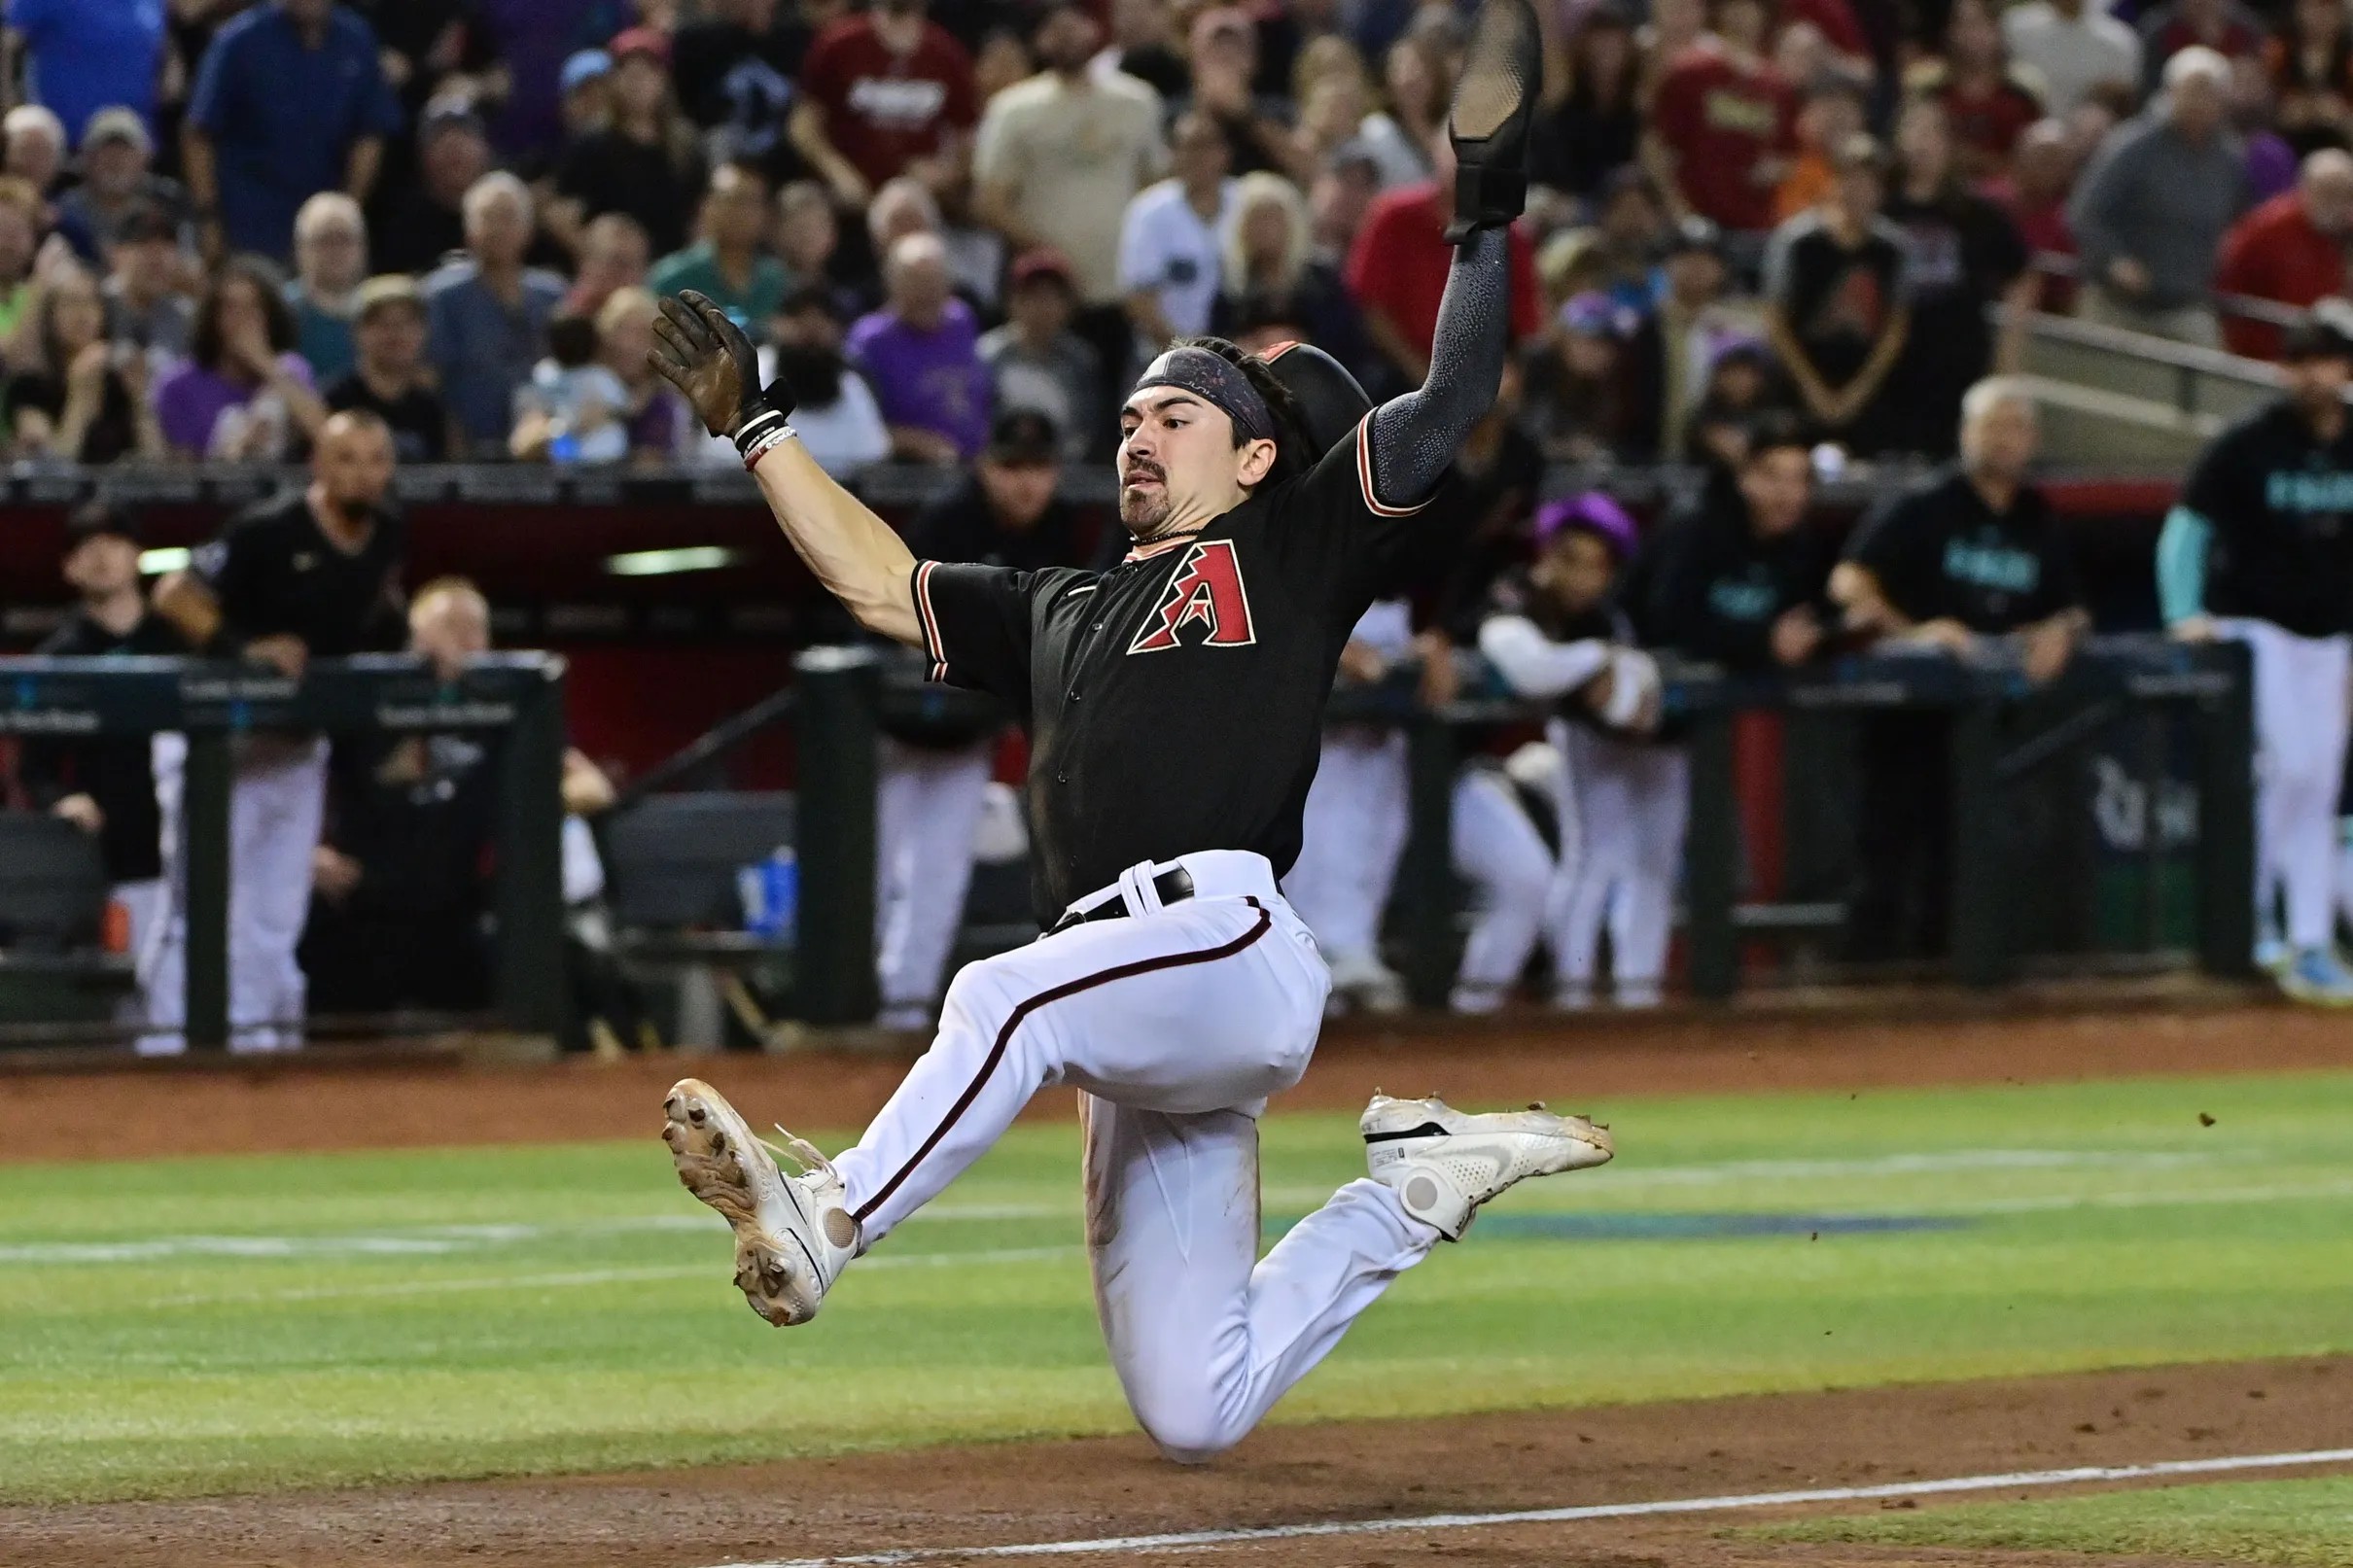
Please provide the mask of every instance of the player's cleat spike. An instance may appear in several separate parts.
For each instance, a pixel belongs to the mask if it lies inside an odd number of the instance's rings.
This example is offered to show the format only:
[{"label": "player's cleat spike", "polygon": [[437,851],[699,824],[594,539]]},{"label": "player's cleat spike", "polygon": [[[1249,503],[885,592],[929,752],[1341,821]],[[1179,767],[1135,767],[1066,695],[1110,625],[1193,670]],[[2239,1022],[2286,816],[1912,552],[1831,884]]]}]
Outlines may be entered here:
[{"label": "player's cleat spike", "polygon": [[1521,216],[1527,201],[1528,143],[1542,82],[1542,47],[1535,14],[1526,0],[1484,0],[1473,21],[1449,117],[1449,131],[1457,161],[1453,219],[1444,238],[1457,245],[1478,228],[1505,226]]},{"label": "player's cleat spike", "polygon": [[1598,1166],[1613,1158],[1614,1146],[1607,1128],[1578,1116],[1563,1117],[1535,1108],[1520,1112],[1474,1114],[1456,1111],[1434,1096],[1406,1101],[1376,1094],[1360,1121],[1371,1176],[1396,1192],[1408,1213],[1433,1227],[1449,1240],[1459,1240],[1481,1205],[1524,1179]]},{"label": "player's cleat spike", "polygon": [[[831,1166],[814,1146],[778,1129],[785,1145],[777,1151],[755,1135],[734,1108],[710,1085],[688,1077],[673,1087],[665,1100],[666,1123],[663,1133],[683,1185],[730,1223],[736,1237],[735,1281],[756,1312],[775,1327],[804,1323],[816,1314],[829,1286],[860,1249],[860,1227],[848,1211],[843,1184]],[[786,1174],[774,1157],[779,1152],[803,1167],[798,1174]]]}]

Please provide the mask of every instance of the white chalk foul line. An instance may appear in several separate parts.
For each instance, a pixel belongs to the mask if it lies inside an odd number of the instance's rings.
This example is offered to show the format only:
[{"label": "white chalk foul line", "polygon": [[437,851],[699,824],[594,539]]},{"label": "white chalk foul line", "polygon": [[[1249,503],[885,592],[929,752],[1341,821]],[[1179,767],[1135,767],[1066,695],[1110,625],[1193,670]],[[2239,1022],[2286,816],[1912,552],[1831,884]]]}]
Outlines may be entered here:
[{"label": "white chalk foul line", "polygon": [[2353,1464],[2353,1447],[2280,1453],[1963,1477],[1915,1481],[1484,1514],[1461,1514],[1226,1529],[1000,1546],[906,1549],[871,1553],[714,1565],[718,1568],[880,1568],[945,1559],[1085,1555],[1414,1530],[1432,1531],[1735,1511],[1796,1505],[1861,1501],[2334,1464]]}]

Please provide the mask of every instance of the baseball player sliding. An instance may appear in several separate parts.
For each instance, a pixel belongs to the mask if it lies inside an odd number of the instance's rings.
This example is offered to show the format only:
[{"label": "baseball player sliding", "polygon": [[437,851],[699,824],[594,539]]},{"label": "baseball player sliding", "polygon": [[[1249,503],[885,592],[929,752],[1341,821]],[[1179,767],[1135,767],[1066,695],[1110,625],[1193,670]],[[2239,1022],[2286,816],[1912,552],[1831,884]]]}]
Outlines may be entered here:
[{"label": "baseball player sliding", "polygon": [[1613,1150],[1603,1128],[1538,1110],[1488,1116],[1377,1095],[1362,1119],[1372,1179],[1351,1182],[1259,1260],[1257,1119],[1269,1096],[1297,1082],[1314,1049],[1331,979],[1311,936],[1277,889],[1299,849],[1302,806],[1316,767],[1324,706],[1348,634],[1406,553],[1456,446],[1494,396],[1507,348],[1507,227],[1525,203],[1525,149],[1539,79],[1537,25],[1526,0],[1488,0],[1475,25],[1450,124],[1457,154],[1454,257],[1426,384],[1378,408],[1312,463],[1300,401],[1270,365],[1215,338],[1179,343],[1150,364],[1120,410],[1119,510],[1134,546],[1110,571],[1023,570],[918,561],[883,521],[828,479],[793,437],[789,388],[758,389],[753,347],[705,297],[665,300],[654,361],[717,432],[731,433],[794,547],[865,627],[923,648],[936,678],[995,693],[1030,727],[1036,900],[1047,934],[1031,946],[965,967],[948,990],[937,1037],[857,1144],[833,1160],[786,1133],[789,1175],[716,1090],[689,1078],[670,1091],[664,1133],[683,1182],[736,1231],[736,1284],[772,1324],[808,1322],[840,1273],[988,1150],[1038,1088],[1065,1083],[1082,1091],[1088,1238],[1104,1333],[1133,1411],[1166,1455],[1195,1461],[1237,1443],[1395,1277],[1520,1179],[1602,1164]]}]

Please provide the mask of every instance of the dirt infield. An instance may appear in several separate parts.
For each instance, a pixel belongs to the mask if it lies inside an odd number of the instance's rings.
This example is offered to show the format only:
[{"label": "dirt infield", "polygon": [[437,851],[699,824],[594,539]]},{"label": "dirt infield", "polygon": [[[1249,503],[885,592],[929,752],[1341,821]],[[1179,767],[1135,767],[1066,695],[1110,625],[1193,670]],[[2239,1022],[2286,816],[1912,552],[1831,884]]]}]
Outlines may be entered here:
[{"label": "dirt infield", "polygon": [[[2353,1063],[2353,1024],[2340,1015],[2261,1006],[2200,1013],[1886,1020],[1729,1018],[1705,1015],[1388,1034],[1347,1028],[1327,1037],[1306,1081],[1275,1108],[1356,1109],[1376,1086],[1413,1095],[1438,1089],[1462,1105],[1540,1098],[1598,1107],[1611,1096],[2079,1080],[2120,1076],[2338,1067]],[[11,1074],[0,1078],[0,1161],[115,1159],[174,1155],[553,1141],[651,1135],[667,1084],[688,1072],[712,1077],[749,1109],[807,1129],[857,1126],[878,1109],[904,1071],[899,1057],[815,1051],[779,1056],[667,1057],[514,1067],[472,1066],[450,1059],[350,1064],[326,1053],[216,1067],[156,1063],[106,1072]],[[1046,1095],[1032,1115],[1071,1115],[1071,1096]],[[93,1135],[92,1107],[102,1111],[105,1134]]]},{"label": "dirt infield", "polygon": [[[504,1568],[679,1568],[914,1549],[977,1548],[1207,1529],[1555,1508],[2318,1448],[2352,1437],[2353,1358],[2210,1366],[1405,1422],[1269,1428],[1210,1466],[1184,1470],[1158,1460],[1140,1437],[924,1451],[700,1471],[68,1509],[0,1509],[0,1563],[160,1568],[500,1565]],[[1757,1545],[1725,1539],[1727,1527],[1774,1516],[1751,1511],[1688,1518],[1419,1529],[1180,1549],[1140,1560],[1173,1563],[1580,1565],[1657,1568],[1773,1563],[1813,1568],[1948,1561],[2015,1568],[2050,1557]],[[1116,1552],[1064,1559],[1107,1564],[1141,1559]]]}]

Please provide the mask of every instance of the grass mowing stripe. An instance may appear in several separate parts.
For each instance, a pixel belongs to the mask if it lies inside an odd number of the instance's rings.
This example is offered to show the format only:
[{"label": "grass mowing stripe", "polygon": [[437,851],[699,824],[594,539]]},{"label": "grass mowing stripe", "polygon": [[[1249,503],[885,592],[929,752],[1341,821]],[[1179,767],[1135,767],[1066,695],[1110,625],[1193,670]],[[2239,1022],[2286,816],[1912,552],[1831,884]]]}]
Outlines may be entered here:
[{"label": "grass mowing stripe", "polygon": [[1414,1530],[1444,1530],[1724,1512],[1774,1507],[1944,1495],[2019,1487],[2035,1487],[2353,1463],[2353,1448],[2331,1449],[1949,1478],[1929,1481],[1535,1510],[1306,1523],[1015,1545],[905,1549],[880,1552],[720,1565],[717,1568],[885,1568],[948,1558],[1005,1558],[1131,1552],[1206,1546]]}]

